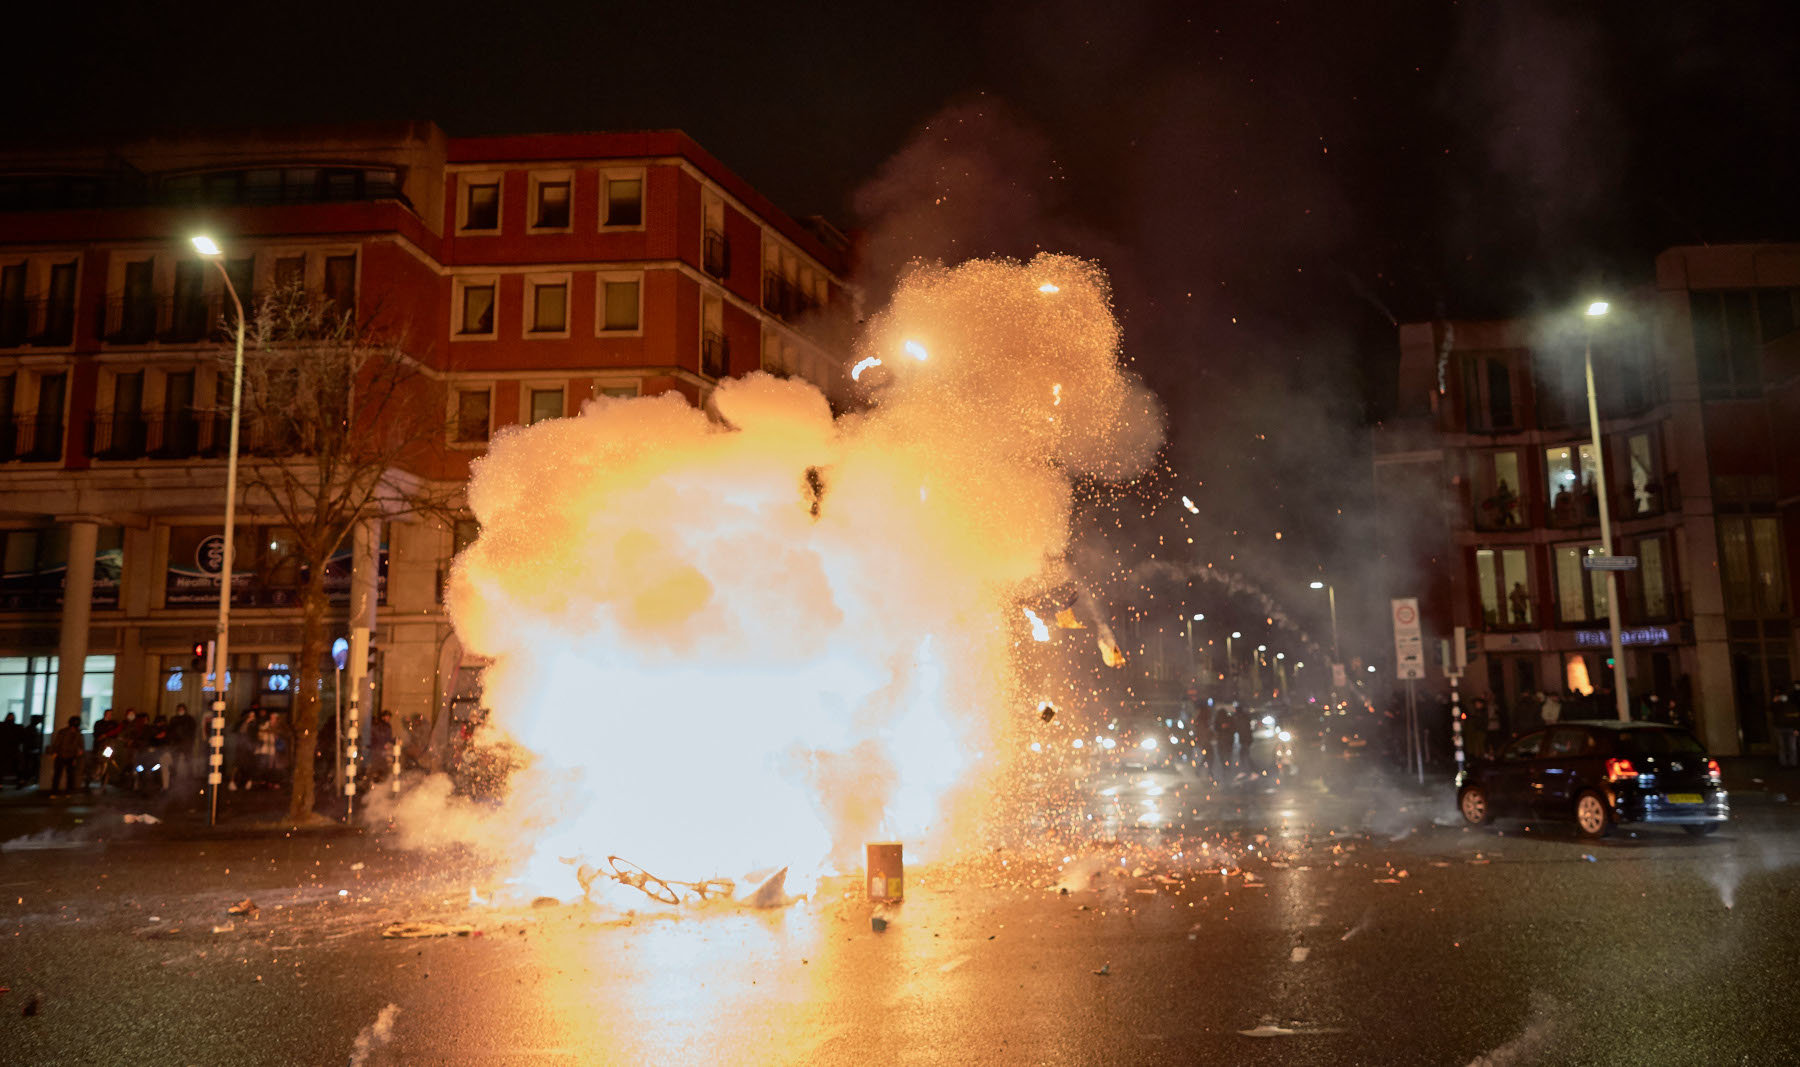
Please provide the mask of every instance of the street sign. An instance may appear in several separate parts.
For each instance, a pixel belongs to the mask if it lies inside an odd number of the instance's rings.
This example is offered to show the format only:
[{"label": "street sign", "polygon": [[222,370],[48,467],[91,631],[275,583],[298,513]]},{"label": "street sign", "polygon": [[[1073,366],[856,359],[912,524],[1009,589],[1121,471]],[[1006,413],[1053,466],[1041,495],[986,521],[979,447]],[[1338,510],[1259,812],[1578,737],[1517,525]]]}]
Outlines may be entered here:
[{"label": "street sign", "polygon": [[1585,570],[1594,571],[1629,571],[1638,569],[1639,561],[1638,557],[1632,556],[1615,556],[1587,555],[1582,558],[1582,565]]},{"label": "street sign", "polygon": [[1391,601],[1395,640],[1397,676],[1402,679],[1424,678],[1424,659],[1421,627],[1417,598],[1396,598]]}]

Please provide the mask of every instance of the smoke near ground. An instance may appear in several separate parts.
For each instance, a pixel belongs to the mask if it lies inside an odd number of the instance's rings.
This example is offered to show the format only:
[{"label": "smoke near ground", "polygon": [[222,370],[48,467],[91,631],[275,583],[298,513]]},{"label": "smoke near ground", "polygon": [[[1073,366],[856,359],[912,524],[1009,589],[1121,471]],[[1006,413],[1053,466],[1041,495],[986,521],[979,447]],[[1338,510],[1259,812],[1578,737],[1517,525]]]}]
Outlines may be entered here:
[{"label": "smoke near ground", "polygon": [[[1019,599],[1063,578],[1073,478],[1130,478],[1153,459],[1163,426],[1155,400],[1122,367],[1107,278],[1089,262],[1044,254],[1027,263],[987,261],[912,269],[857,345],[857,383],[868,407],[837,419],[812,385],[760,374],[720,384],[705,412],[674,396],[592,400],[579,416],[502,433],[476,468],[468,494],[483,534],[456,562],[448,602],[465,647],[491,660],[486,687],[494,743],[513,746],[517,760],[503,818],[532,844],[538,872],[560,858],[616,854],[670,877],[738,876],[761,867],[792,866],[797,877],[856,862],[865,841],[896,838],[921,851],[954,848],[959,827],[980,814],[974,787],[1004,773],[1002,738],[1019,697],[1014,657]],[[430,842],[440,804],[397,811],[403,830]]]}]

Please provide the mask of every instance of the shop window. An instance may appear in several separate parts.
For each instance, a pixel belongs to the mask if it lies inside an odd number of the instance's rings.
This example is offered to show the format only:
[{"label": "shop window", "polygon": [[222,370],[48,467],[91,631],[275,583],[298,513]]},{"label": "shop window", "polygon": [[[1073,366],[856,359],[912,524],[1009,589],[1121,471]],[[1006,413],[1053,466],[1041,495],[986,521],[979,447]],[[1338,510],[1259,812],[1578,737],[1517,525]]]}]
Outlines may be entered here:
[{"label": "shop window", "polygon": [[1772,516],[1722,515],[1717,518],[1720,547],[1720,569],[1727,615],[1743,618],[1769,617],[1785,614],[1787,605],[1784,562],[1778,519]]},{"label": "shop window", "polygon": [[1605,572],[1585,570],[1582,560],[1589,555],[1599,555],[1598,545],[1558,545],[1553,548],[1555,568],[1559,622],[1576,623],[1608,617],[1608,608]]},{"label": "shop window", "polygon": [[1476,553],[1477,574],[1486,626],[1490,629],[1527,628],[1534,623],[1530,587],[1529,551],[1524,548],[1478,549]]},{"label": "shop window", "polygon": [[1571,444],[1548,447],[1545,452],[1546,482],[1551,525],[1568,526],[1596,523],[1598,519],[1598,499],[1595,492],[1597,470],[1595,452],[1590,444]]},{"label": "shop window", "polygon": [[1637,570],[1625,576],[1632,589],[1633,609],[1632,614],[1639,621],[1665,620],[1674,616],[1671,594],[1672,578],[1668,570],[1670,557],[1666,537],[1659,536],[1639,539],[1633,549],[1640,562]]},{"label": "shop window", "polygon": [[1525,524],[1521,488],[1519,453],[1511,451],[1475,453],[1474,487],[1475,509],[1474,521],[1477,528],[1494,530],[1522,528]]}]

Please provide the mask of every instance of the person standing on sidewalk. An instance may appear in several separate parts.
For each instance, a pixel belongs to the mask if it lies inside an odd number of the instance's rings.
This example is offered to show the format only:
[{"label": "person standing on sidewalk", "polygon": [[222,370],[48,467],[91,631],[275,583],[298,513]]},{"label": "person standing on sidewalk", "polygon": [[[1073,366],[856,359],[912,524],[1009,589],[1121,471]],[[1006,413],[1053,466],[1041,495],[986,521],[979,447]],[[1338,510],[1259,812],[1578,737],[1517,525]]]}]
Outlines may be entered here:
[{"label": "person standing on sidewalk", "polygon": [[1780,766],[1787,768],[1800,767],[1800,683],[1796,683],[1786,692],[1777,695],[1772,703],[1771,714],[1775,734],[1777,758]]},{"label": "person standing on sidewalk", "polygon": [[53,770],[50,795],[58,795],[67,790],[72,792],[79,783],[85,790],[86,778],[83,764],[87,751],[83,743],[80,716],[71,716],[65,726],[57,731],[52,740]]},{"label": "person standing on sidewalk", "polygon": [[188,710],[185,703],[178,703],[173,717],[168,720],[168,754],[165,764],[165,787],[172,781],[179,786],[185,786],[192,773],[197,732],[197,722]]}]

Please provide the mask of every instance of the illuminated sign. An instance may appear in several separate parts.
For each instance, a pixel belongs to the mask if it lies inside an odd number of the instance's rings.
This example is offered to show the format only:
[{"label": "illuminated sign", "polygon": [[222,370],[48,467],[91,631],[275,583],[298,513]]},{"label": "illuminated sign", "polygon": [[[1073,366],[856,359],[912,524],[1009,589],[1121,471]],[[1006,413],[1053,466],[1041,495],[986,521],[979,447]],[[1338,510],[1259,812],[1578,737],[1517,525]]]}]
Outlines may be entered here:
[{"label": "illuminated sign", "polygon": [[[1669,630],[1664,627],[1651,626],[1625,629],[1621,630],[1621,645],[1655,645],[1672,643],[1673,639]],[[1610,647],[1609,631],[1603,630],[1578,630],[1575,635],[1577,645],[1585,647]]]}]

